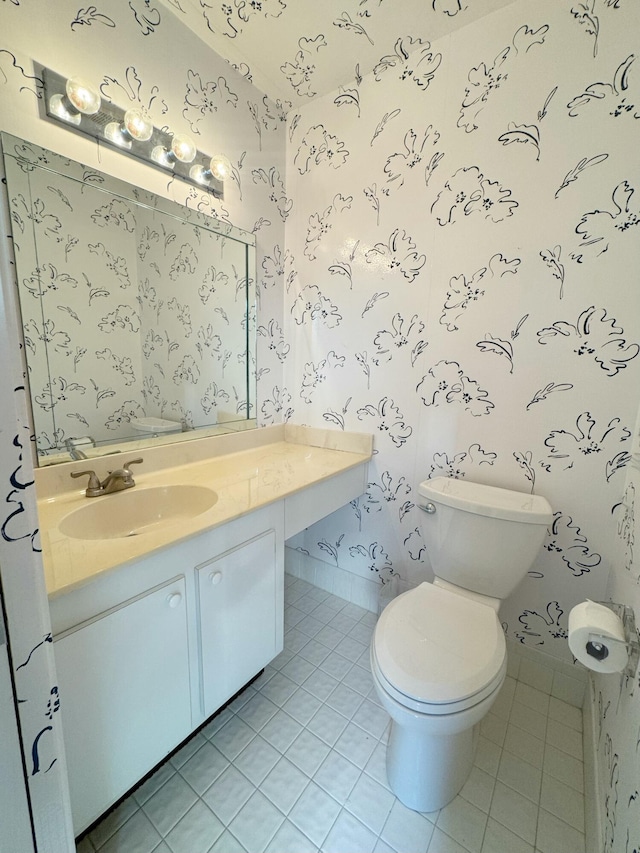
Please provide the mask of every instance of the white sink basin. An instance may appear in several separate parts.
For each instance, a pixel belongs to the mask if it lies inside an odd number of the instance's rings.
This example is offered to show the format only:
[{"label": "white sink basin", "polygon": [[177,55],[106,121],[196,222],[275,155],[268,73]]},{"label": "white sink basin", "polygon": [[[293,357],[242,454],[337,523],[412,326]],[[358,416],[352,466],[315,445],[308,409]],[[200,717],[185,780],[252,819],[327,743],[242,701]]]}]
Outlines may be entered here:
[{"label": "white sink basin", "polygon": [[63,518],[59,525],[60,532],[71,538],[90,540],[121,538],[143,534],[176,522],[197,516],[211,508],[218,500],[217,493],[207,487],[190,485],[174,485],[170,486],[143,488],[137,487],[103,497],[87,499],[87,503]]}]

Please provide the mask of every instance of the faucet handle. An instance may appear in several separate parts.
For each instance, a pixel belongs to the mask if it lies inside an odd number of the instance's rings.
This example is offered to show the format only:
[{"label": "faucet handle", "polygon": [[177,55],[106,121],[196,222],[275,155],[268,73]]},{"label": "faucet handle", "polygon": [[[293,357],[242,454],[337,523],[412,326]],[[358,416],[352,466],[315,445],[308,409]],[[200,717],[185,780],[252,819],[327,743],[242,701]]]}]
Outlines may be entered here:
[{"label": "faucet handle", "polygon": [[86,492],[87,496],[95,496],[102,493],[102,487],[99,479],[94,470],[88,470],[90,471],[73,472],[69,473],[72,478],[76,478],[87,475],[89,476]]},{"label": "faucet handle", "polygon": [[143,458],[142,457],[134,459],[124,463],[121,470],[125,477],[128,486],[134,486],[135,484],[130,467],[130,466],[135,464],[139,464],[143,462]]},{"label": "faucet handle", "polygon": [[124,463],[123,468],[124,470],[128,470],[132,464],[139,464],[143,462],[143,458],[141,457],[136,459],[131,460],[128,462]]}]

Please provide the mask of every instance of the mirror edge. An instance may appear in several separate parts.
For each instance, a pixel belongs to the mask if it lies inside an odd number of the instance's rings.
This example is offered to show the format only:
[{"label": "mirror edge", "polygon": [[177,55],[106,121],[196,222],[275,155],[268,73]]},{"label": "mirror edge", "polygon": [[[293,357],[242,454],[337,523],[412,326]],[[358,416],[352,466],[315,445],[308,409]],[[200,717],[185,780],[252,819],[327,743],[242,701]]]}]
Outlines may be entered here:
[{"label": "mirror edge", "polygon": [[[20,162],[21,156],[7,151],[8,146],[28,146],[43,153],[43,158],[59,167],[38,163],[33,166],[91,186],[91,176],[104,175],[116,187],[113,194],[133,203],[161,212],[195,226],[201,226],[237,241],[254,250],[251,267],[247,258],[246,304],[247,334],[247,414],[256,403],[256,315],[258,302],[256,244],[256,235],[209,214],[135,186],[106,172],[102,173],[79,162],[0,129],[0,179],[3,184],[0,221],[5,220],[5,248],[7,265],[10,269],[7,283],[11,291],[8,309],[11,313],[19,346],[25,394],[25,405],[29,428],[32,463],[36,469],[71,463],[73,459],[67,451],[46,455],[38,453],[36,442],[28,367],[26,362],[12,224],[6,173],[6,157]],[[186,432],[140,437],[94,448],[86,454],[90,460],[124,452],[131,452],[258,428],[255,411],[254,416],[190,430]],[[254,337],[252,349],[248,345],[252,328]],[[255,366],[251,372],[252,355]],[[249,395],[252,387],[253,401]],[[248,381],[252,374],[253,384]],[[156,204],[148,202],[153,198]]]}]

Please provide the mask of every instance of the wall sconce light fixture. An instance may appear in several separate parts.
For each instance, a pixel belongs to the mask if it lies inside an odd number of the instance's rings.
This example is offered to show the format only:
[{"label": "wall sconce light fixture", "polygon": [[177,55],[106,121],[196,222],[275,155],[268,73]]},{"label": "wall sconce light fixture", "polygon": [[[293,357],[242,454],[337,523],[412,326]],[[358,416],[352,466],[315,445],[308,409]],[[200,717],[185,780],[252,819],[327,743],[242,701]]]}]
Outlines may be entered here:
[{"label": "wall sconce light fixture", "polygon": [[80,78],[65,78],[48,68],[43,68],[46,113],[49,117],[77,131],[104,142],[149,164],[210,192],[217,198],[223,198],[224,181],[232,175],[231,163],[225,155],[219,154],[211,157],[198,150],[190,137],[183,134],[171,134],[165,129],[156,128],[141,109],[136,107],[124,110],[112,103],[103,101],[98,92]]}]

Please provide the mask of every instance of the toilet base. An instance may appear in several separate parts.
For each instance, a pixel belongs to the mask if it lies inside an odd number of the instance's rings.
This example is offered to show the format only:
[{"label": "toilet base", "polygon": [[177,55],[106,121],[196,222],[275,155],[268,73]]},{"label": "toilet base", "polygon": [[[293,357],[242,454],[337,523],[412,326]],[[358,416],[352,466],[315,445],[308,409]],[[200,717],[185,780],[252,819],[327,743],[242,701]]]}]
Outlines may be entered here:
[{"label": "toilet base", "polygon": [[489,684],[491,692],[480,691],[481,699],[460,710],[451,710],[451,705],[437,706],[422,703],[422,711],[404,704],[385,690],[386,679],[379,668],[374,649],[375,634],[371,647],[371,669],[374,686],[380,702],[391,718],[391,728],[386,759],[388,780],[392,790],[403,804],[414,810],[425,812],[437,811],[455,798],[466,782],[472,769],[479,736],[479,725],[495,701],[506,676],[506,654],[497,675]]},{"label": "toilet base", "polygon": [[423,733],[418,734],[413,730],[392,721],[386,756],[387,776],[391,789],[401,802],[410,809],[422,812],[437,811],[455,798],[467,781],[473,765],[478,741],[479,729],[478,724],[455,734],[427,736]]}]

